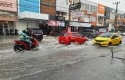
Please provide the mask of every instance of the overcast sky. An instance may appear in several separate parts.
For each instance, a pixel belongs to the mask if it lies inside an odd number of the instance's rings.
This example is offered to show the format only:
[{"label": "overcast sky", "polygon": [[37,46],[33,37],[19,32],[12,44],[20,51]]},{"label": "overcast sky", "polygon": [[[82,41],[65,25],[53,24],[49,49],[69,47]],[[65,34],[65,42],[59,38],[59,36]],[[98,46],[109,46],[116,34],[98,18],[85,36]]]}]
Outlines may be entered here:
[{"label": "overcast sky", "polygon": [[116,8],[116,5],[112,3],[118,2],[116,1],[120,2],[118,6],[118,10],[124,11],[125,13],[125,0],[88,0],[90,1],[98,3],[103,4],[109,7]]}]

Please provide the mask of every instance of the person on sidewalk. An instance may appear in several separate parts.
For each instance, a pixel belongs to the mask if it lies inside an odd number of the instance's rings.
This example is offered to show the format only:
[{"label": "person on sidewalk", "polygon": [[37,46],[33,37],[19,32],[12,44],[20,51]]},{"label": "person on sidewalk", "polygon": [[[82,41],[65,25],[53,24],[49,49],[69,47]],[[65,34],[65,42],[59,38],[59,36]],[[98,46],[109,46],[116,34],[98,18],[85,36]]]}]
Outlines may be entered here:
[{"label": "person on sidewalk", "polygon": [[20,35],[20,39],[23,41],[28,43],[29,48],[31,48],[32,44],[32,42],[30,40],[31,37],[27,35],[27,31],[26,30],[22,30],[22,33]]}]

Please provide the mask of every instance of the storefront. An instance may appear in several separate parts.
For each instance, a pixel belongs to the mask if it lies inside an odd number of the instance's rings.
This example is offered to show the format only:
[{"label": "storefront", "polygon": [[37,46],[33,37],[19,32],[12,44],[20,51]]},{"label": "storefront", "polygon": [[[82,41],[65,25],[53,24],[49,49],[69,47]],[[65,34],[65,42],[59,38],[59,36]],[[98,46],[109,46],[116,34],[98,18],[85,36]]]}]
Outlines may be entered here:
[{"label": "storefront", "polygon": [[17,15],[16,17],[17,13],[17,9],[16,2],[17,4],[16,0],[7,1],[5,0],[1,0],[0,3],[0,4],[4,4],[2,5],[0,5],[0,35],[6,34],[4,35],[10,35],[11,33],[11,35],[15,34],[15,31],[17,24],[16,25],[17,19]]},{"label": "storefront", "polygon": [[[35,3],[34,1],[26,0],[19,0],[18,4],[19,2],[18,11],[19,9],[18,14],[18,28],[20,33],[21,31],[22,30],[28,28],[39,28],[40,25],[44,23],[43,22],[48,20],[49,17],[48,14],[46,14],[40,13],[40,0],[35,0]],[[24,4],[28,5],[24,7],[25,6],[20,4]]]},{"label": "storefront", "polygon": [[76,22],[70,22],[71,30],[72,31],[77,31],[81,30],[85,28],[91,28],[91,24],[90,23],[86,23]]},{"label": "storefront", "polygon": [[20,13],[18,16],[18,28],[20,31],[19,32],[24,29],[29,28],[39,28],[39,24],[43,21],[47,21],[49,17],[48,14],[41,14],[43,13],[40,14],[38,13],[25,11],[25,12]]},{"label": "storefront", "polygon": [[49,20],[45,22],[43,23],[45,24],[38,26],[43,30],[44,34],[49,35],[51,31],[52,32],[57,34],[63,32],[61,31],[65,29],[65,18],[61,16],[57,16],[49,15]]}]

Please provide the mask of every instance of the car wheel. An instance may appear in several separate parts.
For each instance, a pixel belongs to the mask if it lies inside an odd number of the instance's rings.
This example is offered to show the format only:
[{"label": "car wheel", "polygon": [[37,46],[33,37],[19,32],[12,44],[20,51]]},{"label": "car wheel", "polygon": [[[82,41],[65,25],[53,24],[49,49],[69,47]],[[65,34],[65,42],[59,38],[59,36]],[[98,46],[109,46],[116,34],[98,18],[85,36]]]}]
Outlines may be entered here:
[{"label": "car wheel", "polygon": [[108,46],[111,46],[112,44],[113,43],[109,42]]},{"label": "car wheel", "polygon": [[119,44],[122,44],[122,41],[120,41]]}]

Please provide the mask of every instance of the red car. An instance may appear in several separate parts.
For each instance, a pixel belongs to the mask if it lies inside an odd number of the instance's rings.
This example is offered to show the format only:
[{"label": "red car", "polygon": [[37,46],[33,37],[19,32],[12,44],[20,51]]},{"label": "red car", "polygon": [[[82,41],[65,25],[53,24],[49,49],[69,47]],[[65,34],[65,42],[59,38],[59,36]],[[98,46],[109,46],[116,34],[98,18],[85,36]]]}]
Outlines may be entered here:
[{"label": "red car", "polygon": [[87,40],[88,42],[88,38],[84,36],[78,32],[67,32],[59,36],[58,40],[60,44],[71,44],[72,42],[75,43],[82,44],[86,42]]}]

